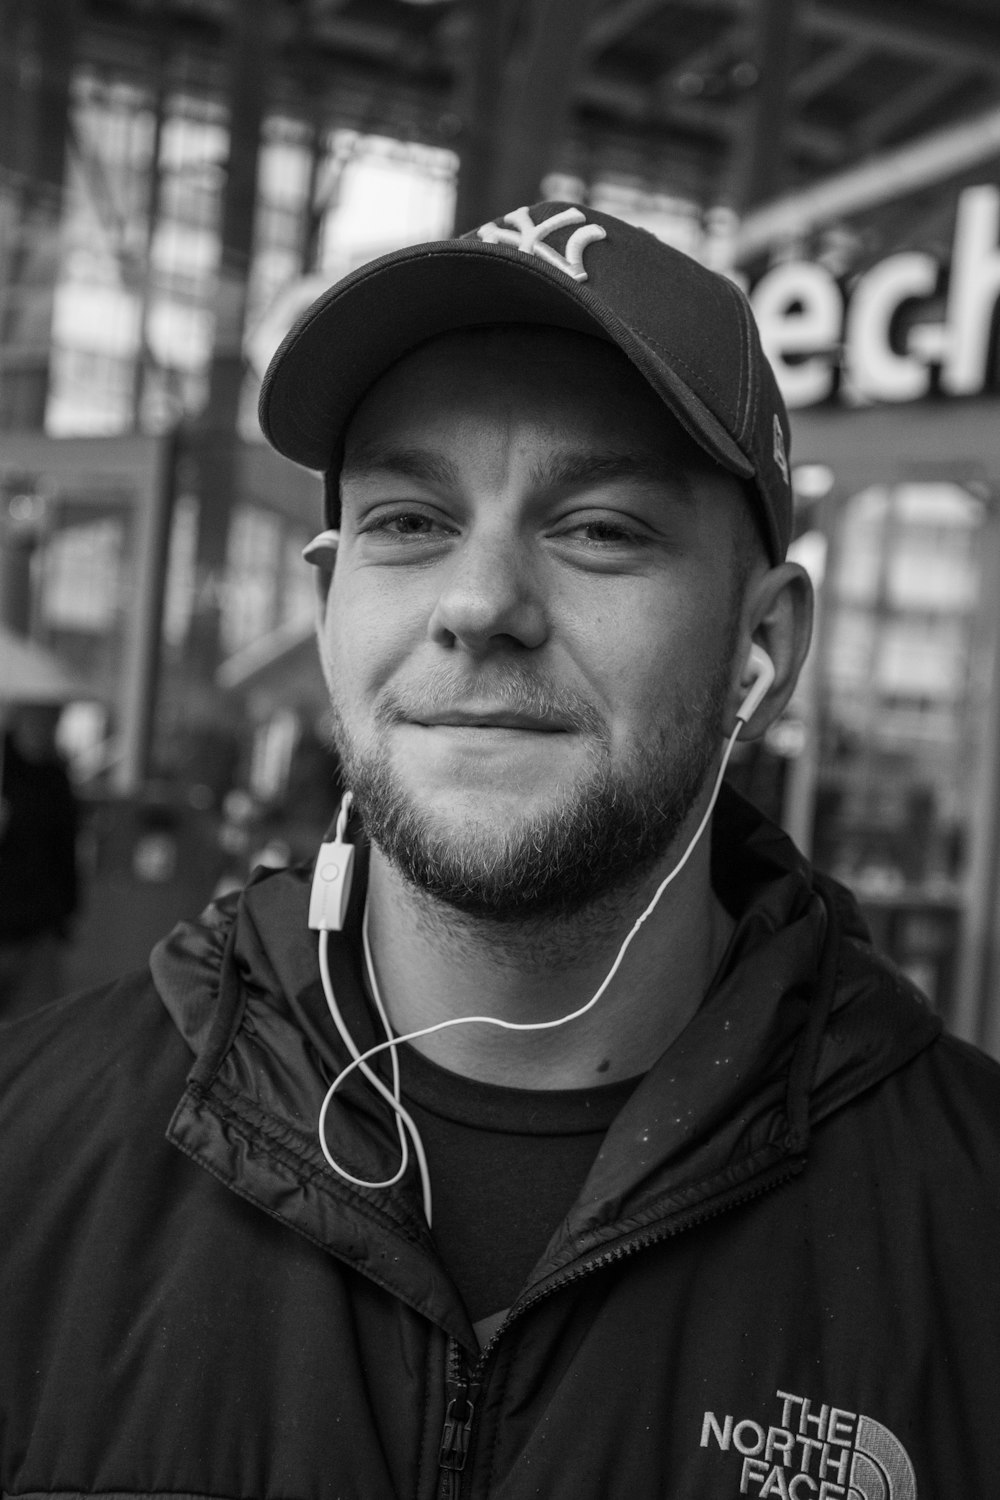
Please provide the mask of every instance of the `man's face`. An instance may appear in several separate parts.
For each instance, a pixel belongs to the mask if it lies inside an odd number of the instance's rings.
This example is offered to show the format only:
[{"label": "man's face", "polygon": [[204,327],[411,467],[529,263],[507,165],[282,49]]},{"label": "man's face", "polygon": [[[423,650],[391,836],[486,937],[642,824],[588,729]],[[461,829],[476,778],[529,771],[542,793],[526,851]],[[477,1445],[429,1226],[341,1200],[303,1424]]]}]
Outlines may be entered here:
[{"label": "man's face", "polygon": [[578,909],[606,891],[638,879],[666,854],[695,803],[727,729],[725,709],[735,680],[740,595],[735,558],[742,496],[738,483],[701,456],[619,351],[595,339],[553,329],[507,329],[444,335],[403,359],[373,387],[351,420],[342,475],[341,542],[320,630],[338,751],[374,845],[410,879],[444,901],[482,916],[513,919]]}]

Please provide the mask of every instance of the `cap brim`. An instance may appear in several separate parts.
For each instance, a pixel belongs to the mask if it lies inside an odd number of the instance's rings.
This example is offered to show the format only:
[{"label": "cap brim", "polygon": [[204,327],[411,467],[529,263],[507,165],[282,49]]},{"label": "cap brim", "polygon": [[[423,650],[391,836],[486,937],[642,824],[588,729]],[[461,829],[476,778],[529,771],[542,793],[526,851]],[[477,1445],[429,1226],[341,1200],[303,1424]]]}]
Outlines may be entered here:
[{"label": "cap brim", "polygon": [[446,331],[498,323],[544,324],[608,339],[621,347],[695,441],[722,466],[745,479],[753,476],[753,467],[720,423],[660,353],[620,320],[582,283],[571,283],[563,272],[514,248],[469,239],[448,241],[401,250],[363,267],[334,286],[307,310],[279,347],[262,382],[259,413],[263,433],[278,451],[309,469],[326,472],[337,454],[345,425],[364,394],[387,369],[413,348]]}]

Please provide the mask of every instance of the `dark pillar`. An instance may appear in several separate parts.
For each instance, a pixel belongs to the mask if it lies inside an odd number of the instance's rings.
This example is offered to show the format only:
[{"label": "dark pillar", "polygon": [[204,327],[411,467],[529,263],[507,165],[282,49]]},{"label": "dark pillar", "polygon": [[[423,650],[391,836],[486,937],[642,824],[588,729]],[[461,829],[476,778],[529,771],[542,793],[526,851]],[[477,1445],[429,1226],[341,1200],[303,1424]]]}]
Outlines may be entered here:
[{"label": "dark pillar", "polygon": [[242,346],[255,214],[260,138],[266,103],[271,34],[276,8],[269,0],[241,0],[229,8],[227,36],[229,143],[220,213],[220,250],[214,302],[216,320],[206,410],[181,436],[177,458],[184,491],[198,499],[194,602],[179,664],[164,678],[156,750],[157,764],[191,789],[201,787],[205,807],[218,802],[229,787],[238,756],[238,731],[234,707],[217,689],[215,676],[221,655],[221,630],[231,524],[238,499],[238,417],[245,370]]},{"label": "dark pillar", "polygon": [[462,82],[458,110],[463,122],[459,145],[459,169],[455,213],[455,230],[460,233],[485,221],[499,211],[493,205],[493,188],[503,109],[504,75],[517,0],[468,0],[472,21],[467,65]]},{"label": "dark pillar", "polygon": [[151,49],[149,55],[149,68],[152,81],[150,95],[153,125],[146,185],[144,256],[142,260],[139,325],[140,333],[133,372],[132,426],[137,433],[143,429],[144,401],[152,360],[149,337],[149,327],[154,285],[153,249],[160,213],[163,182],[160,159],[168,99],[168,88],[172,59],[170,16],[162,6],[154,17]]},{"label": "dark pillar", "polygon": [[186,469],[199,506],[196,562],[197,595],[185,652],[186,673],[194,693],[194,708],[202,706],[212,718],[215,703],[214,674],[219,661],[221,603],[232,514],[237,498],[238,413],[245,369],[242,349],[248,280],[252,250],[260,135],[264,114],[269,53],[268,36],[274,7],[265,0],[242,0],[231,8],[229,148],[220,225],[221,249],[215,302],[216,322],[206,410],[188,439]]},{"label": "dark pillar", "polygon": [[461,232],[501,213],[539,199],[541,180],[557,163],[557,153],[567,124],[573,86],[579,70],[587,28],[598,0],[535,0],[530,6],[511,0],[473,0],[472,48],[464,101],[458,102],[463,124],[455,228]]},{"label": "dark pillar", "polygon": [[78,15],[77,0],[0,0],[0,264],[0,429],[43,427],[48,390],[50,346],[65,171],[68,114]]},{"label": "dark pillar", "polygon": [[742,214],[777,195],[787,185],[788,138],[791,109],[790,89],[796,48],[796,22],[799,0],[756,0],[752,38],[752,58],[758,75],[748,102],[746,126],[734,148],[731,198],[737,211]]},{"label": "dark pillar", "polygon": [[34,614],[33,559],[46,530],[46,506],[43,497],[37,493],[33,477],[8,476],[0,481],[0,624],[20,636],[31,635]]}]

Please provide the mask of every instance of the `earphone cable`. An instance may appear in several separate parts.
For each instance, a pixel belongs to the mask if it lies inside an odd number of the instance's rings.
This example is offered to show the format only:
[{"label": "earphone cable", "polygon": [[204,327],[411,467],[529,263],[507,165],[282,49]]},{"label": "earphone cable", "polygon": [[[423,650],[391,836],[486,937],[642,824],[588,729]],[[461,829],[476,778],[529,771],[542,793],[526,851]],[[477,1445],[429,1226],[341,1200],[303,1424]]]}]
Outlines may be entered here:
[{"label": "earphone cable", "polygon": [[367,1063],[372,1050],[362,1055],[350,1034],[337,1002],[329,970],[328,932],[322,930],[319,935],[319,959],[321,979],[328,1008],[337,1031],[354,1060],[351,1066],[359,1069],[389,1106],[395,1117],[401,1152],[400,1164],[395,1174],[386,1180],[372,1181],[354,1175],[333,1158],[326,1141],[326,1118],[329,1107],[344,1075],[340,1074],[327,1091],[319,1114],[318,1129],[319,1144],[329,1167],[345,1180],[356,1186],[380,1189],[391,1187],[403,1178],[409,1164],[408,1136],[412,1142],[422,1182],[424,1213],[429,1226],[431,1222],[431,1188],[425,1150],[417,1125],[402,1103],[397,1046],[401,1038],[394,1038],[374,974],[367,933],[368,910],[366,901],[362,933],[373,998],[388,1040],[373,1051],[390,1050],[393,1081],[391,1090]]}]

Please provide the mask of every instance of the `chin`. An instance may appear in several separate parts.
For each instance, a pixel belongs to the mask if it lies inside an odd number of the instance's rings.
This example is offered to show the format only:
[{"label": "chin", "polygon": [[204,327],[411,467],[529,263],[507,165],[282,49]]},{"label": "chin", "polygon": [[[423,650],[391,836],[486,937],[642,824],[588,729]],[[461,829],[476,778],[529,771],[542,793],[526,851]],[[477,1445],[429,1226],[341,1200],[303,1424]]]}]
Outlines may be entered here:
[{"label": "chin", "polygon": [[528,794],[516,784],[430,786],[418,783],[406,789],[405,797],[416,816],[428,829],[463,842],[478,842],[495,838],[502,841],[514,824],[560,816],[561,800],[558,795],[542,796],[536,792]]}]

